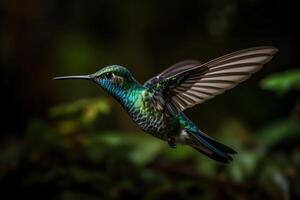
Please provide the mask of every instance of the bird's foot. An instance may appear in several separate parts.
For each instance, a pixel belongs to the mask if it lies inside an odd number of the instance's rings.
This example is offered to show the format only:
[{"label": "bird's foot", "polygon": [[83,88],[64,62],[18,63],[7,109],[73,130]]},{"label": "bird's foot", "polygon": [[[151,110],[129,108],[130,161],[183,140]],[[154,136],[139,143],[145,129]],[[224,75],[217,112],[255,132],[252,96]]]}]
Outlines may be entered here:
[{"label": "bird's foot", "polygon": [[167,141],[171,148],[176,148],[176,138],[174,137],[169,137],[167,140]]}]

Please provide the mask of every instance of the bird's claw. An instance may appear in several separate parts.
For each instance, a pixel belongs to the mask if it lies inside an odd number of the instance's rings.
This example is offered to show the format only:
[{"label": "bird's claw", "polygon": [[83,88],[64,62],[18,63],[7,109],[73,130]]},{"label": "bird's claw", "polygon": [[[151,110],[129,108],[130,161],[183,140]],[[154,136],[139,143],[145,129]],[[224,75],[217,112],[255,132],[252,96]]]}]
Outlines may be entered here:
[{"label": "bird's claw", "polygon": [[169,137],[167,140],[167,141],[171,148],[176,148],[176,138],[172,137]]}]

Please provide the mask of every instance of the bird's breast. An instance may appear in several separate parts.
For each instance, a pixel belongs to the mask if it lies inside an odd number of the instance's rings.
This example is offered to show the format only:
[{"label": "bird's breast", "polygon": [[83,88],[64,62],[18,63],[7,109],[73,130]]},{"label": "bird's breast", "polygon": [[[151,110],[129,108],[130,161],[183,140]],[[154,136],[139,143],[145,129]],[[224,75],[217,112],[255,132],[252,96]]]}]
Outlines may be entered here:
[{"label": "bird's breast", "polygon": [[161,139],[166,140],[170,134],[175,133],[174,129],[177,129],[176,122],[174,127],[174,122],[170,121],[170,117],[163,109],[159,109],[153,102],[153,94],[147,90],[140,91],[136,91],[135,93],[131,93],[131,98],[126,99],[133,99],[130,104],[126,104],[125,108],[135,123],[143,130],[148,133],[152,134],[152,135]]},{"label": "bird's breast", "polygon": [[129,110],[129,115],[130,113],[131,117],[135,122],[142,130],[162,139],[166,139],[167,135],[169,131],[167,120],[167,117],[164,112],[158,112],[149,108],[148,109],[136,108],[131,109],[133,110]]}]

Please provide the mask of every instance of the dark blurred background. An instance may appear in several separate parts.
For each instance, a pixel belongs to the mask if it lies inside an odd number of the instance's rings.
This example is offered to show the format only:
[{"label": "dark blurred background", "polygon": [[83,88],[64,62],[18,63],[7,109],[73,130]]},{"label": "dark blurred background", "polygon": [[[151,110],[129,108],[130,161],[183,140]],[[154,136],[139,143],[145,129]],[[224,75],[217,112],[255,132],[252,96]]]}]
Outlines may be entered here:
[{"label": "dark blurred background", "polygon": [[[158,1],[110,0],[72,1],[2,0],[1,5],[0,56],[2,72],[2,117],[0,141],[0,177],[1,199],[15,199],[19,197],[37,199],[123,199],[127,198],[154,199],[300,199],[300,146],[299,124],[300,114],[299,92],[300,84],[299,56],[298,6],[291,1],[251,0]],[[230,165],[219,164],[187,147],[180,146],[171,150],[168,145],[140,131],[116,102],[92,83],[85,81],[53,82],[51,78],[58,75],[89,74],[109,64],[119,64],[129,68],[136,78],[142,82],[157,74],[165,68],[184,59],[197,59],[204,62],[233,51],[261,45],[272,45],[279,49],[273,60],[251,78],[234,89],[185,112],[203,131],[239,151]]]}]

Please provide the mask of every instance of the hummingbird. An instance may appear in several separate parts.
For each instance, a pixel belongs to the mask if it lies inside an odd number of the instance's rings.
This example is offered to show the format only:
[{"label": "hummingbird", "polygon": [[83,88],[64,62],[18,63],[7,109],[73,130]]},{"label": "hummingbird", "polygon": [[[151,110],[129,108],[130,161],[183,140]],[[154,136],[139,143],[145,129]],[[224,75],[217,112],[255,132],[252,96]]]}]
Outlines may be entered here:
[{"label": "hummingbird", "polygon": [[200,130],[183,112],[185,110],[196,105],[204,102],[225,91],[234,87],[241,82],[247,79],[255,72],[262,68],[264,64],[271,60],[273,56],[279,49],[271,46],[260,46],[257,47],[245,49],[228,54],[204,63],[203,64],[196,60],[186,60],[175,64],[166,69],[156,76],[141,84],[135,79],[127,68],[119,65],[109,65],[89,75],[69,76],[55,77],[54,80],[78,79],[90,80],[98,85],[121,104],[135,123],[144,131],[166,142],[173,148],[178,144],[188,145],[207,156],[222,163],[228,163],[233,160],[231,156],[237,152],[231,148],[217,141]]}]

